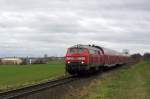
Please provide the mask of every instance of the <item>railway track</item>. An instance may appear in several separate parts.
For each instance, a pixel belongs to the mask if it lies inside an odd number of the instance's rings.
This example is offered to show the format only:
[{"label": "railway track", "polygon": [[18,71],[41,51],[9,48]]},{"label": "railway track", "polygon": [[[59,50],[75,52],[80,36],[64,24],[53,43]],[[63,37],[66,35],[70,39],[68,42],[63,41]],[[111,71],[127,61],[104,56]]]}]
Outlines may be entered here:
[{"label": "railway track", "polygon": [[15,99],[23,96],[32,94],[37,92],[40,91],[50,88],[51,88],[65,84],[73,81],[77,79],[78,78],[75,78],[71,76],[69,77],[65,77],[60,79],[52,80],[48,81],[48,82],[35,85],[34,85],[27,87],[23,88],[10,91],[0,93],[0,99]]}]

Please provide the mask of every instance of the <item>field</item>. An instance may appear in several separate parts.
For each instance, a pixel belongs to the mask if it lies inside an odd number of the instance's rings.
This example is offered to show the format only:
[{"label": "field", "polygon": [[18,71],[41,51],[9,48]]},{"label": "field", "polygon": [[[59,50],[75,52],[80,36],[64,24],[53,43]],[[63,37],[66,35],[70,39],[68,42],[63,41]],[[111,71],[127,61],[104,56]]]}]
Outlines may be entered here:
[{"label": "field", "polygon": [[47,64],[40,64],[24,65],[0,65],[0,91],[2,91],[10,89],[17,88],[33,84],[47,81],[48,80],[59,76],[64,75],[65,72],[64,67],[65,66],[63,61],[51,61]]},{"label": "field", "polygon": [[107,76],[102,80],[95,81],[93,85],[92,85],[88,88],[86,90],[87,93],[79,98],[82,99],[150,99],[150,62],[139,62],[141,63],[132,66],[126,69],[122,69],[118,71],[112,75]]},{"label": "field", "polygon": [[[124,68],[119,69],[116,71],[111,73],[105,73],[104,77],[101,77],[104,79],[100,79],[94,80],[94,81],[90,86],[86,86],[86,88],[79,93],[83,94],[75,98],[76,99],[124,99],[150,99],[150,62],[140,62],[140,63]],[[50,61],[49,64],[28,65],[0,65],[0,91],[4,91],[10,89],[17,88],[46,81],[53,78],[64,75],[65,72],[64,67],[65,66],[63,61]]]}]

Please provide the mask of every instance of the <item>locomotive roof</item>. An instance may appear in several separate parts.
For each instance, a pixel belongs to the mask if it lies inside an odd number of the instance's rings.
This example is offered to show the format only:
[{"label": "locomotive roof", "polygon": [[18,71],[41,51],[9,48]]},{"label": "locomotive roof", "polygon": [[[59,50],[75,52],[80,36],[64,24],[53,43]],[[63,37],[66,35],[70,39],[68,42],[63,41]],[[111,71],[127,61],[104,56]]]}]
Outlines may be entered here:
[{"label": "locomotive roof", "polygon": [[94,47],[91,45],[85,45],[77,44],[79,45],[75,45],[69,48],[84,48],[96,50],[100,50],[99,49]]},{"label": "locomotive roof", "polygon": [[84,48],[96,50],[101,50],[104,54],[109,55],[107,54],[112,55],[117,55],[118,56],[119,55],[124,56],[128,56],[120,52],[118,52],[114,50],[102,47],[93,45],[85,45],[77,44],[79,45],[75,45],[69,48]]}]

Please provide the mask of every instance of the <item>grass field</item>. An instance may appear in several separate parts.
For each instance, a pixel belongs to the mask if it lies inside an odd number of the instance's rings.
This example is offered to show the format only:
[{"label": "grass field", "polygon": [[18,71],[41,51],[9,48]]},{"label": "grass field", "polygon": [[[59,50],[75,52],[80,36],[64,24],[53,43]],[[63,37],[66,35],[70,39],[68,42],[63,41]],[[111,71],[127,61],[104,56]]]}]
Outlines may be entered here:
[{"label": "grass field", "polygon": [[97,81],[94,85],[90,86],[87,90],[89,90],[86,92],[88,92],[85,96],[81,96],[81,99],[150,99],[150,62],[142,62],[140,63],[135,65],[130,68],[126,69],[122,69],[118,71],[114,74],[107,77],[102,80]]},{"label": "grass field", "polygon": [[32,84],[43,82],[53,78],[56,77],[63,75],[65,71],[64,68],[64,62],[62,61],[50,61],[49,64],[40,64],[24,65],[0,65],[0,91],[3,91],[9,89],[16,88],[29,85]]}]

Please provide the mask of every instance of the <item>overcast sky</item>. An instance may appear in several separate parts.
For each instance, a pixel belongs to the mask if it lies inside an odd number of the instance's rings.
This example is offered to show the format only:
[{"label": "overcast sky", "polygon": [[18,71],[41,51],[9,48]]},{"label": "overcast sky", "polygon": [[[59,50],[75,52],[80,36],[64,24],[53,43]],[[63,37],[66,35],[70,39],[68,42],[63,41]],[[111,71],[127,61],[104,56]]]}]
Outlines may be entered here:
[{"label": "overcast sky", "polygon": [[77,44],[94,44],[119,51],[122,51],[122,49],[129,49],[131,53],[135,53],[139,52],[142,53],[150,51],[150,0],[0,0],[0,57],[11,56],[42,56],[46,53],[50,56],[64,56],[68,47]]}]

